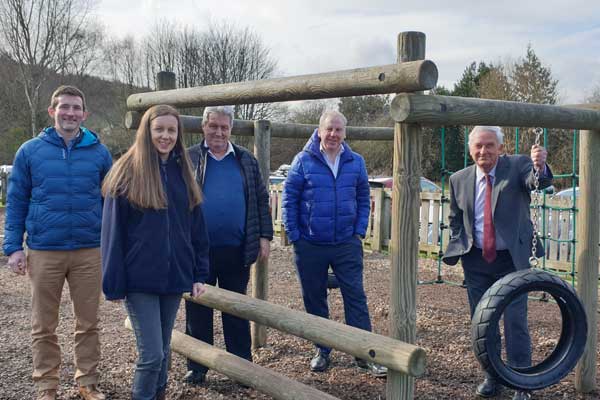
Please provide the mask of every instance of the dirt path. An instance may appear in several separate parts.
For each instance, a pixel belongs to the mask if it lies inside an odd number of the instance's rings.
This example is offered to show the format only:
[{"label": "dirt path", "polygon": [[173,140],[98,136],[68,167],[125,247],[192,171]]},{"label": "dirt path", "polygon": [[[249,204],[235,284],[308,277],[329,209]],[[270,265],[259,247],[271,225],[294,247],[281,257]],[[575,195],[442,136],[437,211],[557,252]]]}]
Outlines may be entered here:
[{"label": "dirt path", "polygon": [[[473,391],[481,376],[470,347],[468,309],[465,290],[459,286],[447,284],[432,284],[418,286],[418,312],[417,316],[418,342],[427,352],[427,373],[416,381],[415,399],[474,399]],[[254,362],[343,399],[366,400],[385,398],[385,380],[373,378],[357,370],[352,364],[352,357],[336,351],[332,352],[332,368],[326,373],[312,373],[306,368],[314,350],[309,342],[269,329],[268,347],[254,352]],[[0,324],[1,328],[0,375],[0,399],[20,400],[34,397],[31,380],[30,321],[30,296],[28,279],[14,275],[5,268],[0,268]],[[110,399],[128,399],[136,355],[133,335],[122,326],[126,315],[121,305],[103,302],[101,306],[103,356],[100,368],[102,375],[102,386]],[[191,388],[179,382],[186,371],[183,356],[173,355],[168,399],[269,399],[269,397],[251,389],[242,388],[221,374],[210,371],[205,387]],[[388,315],[389,260],[380,254],[369,254],[365,261],[365,282],[374,331],[387,335]],[[303,310],[299,287],[293,266],[291,248],[279,246],[275,241],[270,262],[270,301],[298,310]],[[551,303],[531,302],[529,318],[535,345],[535,358],[539,360],[552,348],[553,340],[558,338],[560,317],[557,307]],[[77,399],[76,388],[72,378],[74,372],[72,346],[73,316],[67,290],[65,290],[61,307],[61,322],[58,329],[59,338],[63,351],[59,399]],[[598,393],[585,396],[575,394],[572,373],[559,384],[534,394],[534,399],[599,399]],[[335,290],[330,294],[330,307],[333,319],[343,322],[343,307],[339,291]],[[436,275],[436,263],[430,260],[421,260],[422,267],[419,276],[420,280],[433,280]],[[463,279],[456,269],[444,268],[444,279],[459,282]],[[223,347],[220,323],[220,314],[216,312],[216,345]],[[182,306],[178,315],[176,329],[183,330],[184,315]],[[497,399],[510,399],[513,392],[506,390]],[[6,258],[0,256],[0,266],[6,265]],[[4,226],[2,210],[0,212],[0,227]]]}]

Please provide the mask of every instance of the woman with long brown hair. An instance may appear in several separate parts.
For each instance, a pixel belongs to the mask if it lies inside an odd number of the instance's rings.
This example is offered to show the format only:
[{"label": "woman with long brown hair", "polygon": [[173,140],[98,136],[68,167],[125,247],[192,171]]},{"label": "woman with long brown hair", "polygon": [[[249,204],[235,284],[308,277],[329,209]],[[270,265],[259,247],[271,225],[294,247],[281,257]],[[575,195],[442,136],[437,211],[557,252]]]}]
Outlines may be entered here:
[{"label": "woman with long brown hair", "polygon": [[141,120],[133,145],[115,164],[104,182],[102,190],[105,197],[101,239],[103,278],[103,291],[108,301],[124,300],[136,337],[138,356],[132,391],[132,399],[164,399],[167,385],[167,369],[171,334],[182,293],[191,291],[194,297],[204,293],[203,283],[208,275],[208,238],[201,207],[201,193],[194,179],[188,156],[181,139],[182,125],[178,112],[172,107],[160,104],[147,110]]}]

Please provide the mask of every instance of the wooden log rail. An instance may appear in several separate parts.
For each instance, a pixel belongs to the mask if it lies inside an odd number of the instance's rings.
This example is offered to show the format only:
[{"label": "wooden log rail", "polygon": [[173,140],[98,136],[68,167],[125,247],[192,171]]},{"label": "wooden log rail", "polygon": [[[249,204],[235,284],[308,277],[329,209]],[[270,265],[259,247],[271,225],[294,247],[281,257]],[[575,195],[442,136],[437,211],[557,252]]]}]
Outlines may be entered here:
[{"label": "wooden log rail", "polygon": [[[271,130],[271,137],[284,138],[300,138],[305,139],[309,137],[318,126],[314,124],[306,124],[284,123],[270,122]],[[347,139],[352,140],[378,140],[389,141],[393,140],[394,129],[385,127],[358,127],[346,126]],[[202,133],[202,117],[186,115],[181,115],[181,119],[185,133],[197,134]],[[242,120],[233,120],[232,134],[242,136],[254,136],[254,121]],[[125,127],[128,129],[138,129],[142,114],[136,111],[128,111],[125,116]]]},{"label": "wooden log rail", "polygon": [[479,99],[447,96],[425,95],[403,93],[395,97],[391,105],[391,116],[396,122],[438,125],[485,125],[535,127],[570,129],[600,129],[600,111],[580,108],[549,105],[545,105],[495,100]]},{"label": "wooden log rail", "polygon": [[425,371],[426,354],[423,348],[323,318],[312,315],[215,287],[206,285],[206,292],[198,298],[193,298],[188,295],[184,295],[185,299],[242,318],[250,320],[279,330],[344,352],[353,356],[378,363],[396,371],[415,377],[422,375]]},{"label": "wooden log rail", "polygon": [[129,110],[141,111],[158,104],[169,104],[176,107],[198,107],[235,104],[246,104],[329,98],[427,90],[435,87],[438,77],[437,67],[432,61],[423,60],[396,64],[316,74],[233,83],[133,94],[128,97],[127,106]]},{"label": "wooden log rail", "polygon": [[[172,330],[171,349],[176,352],[201,364],[206,366],[210,369],[221,373],[240,383],[250,386],[278,400],[337,400],[338,398],[316,389],[246,360],[175,330]],[[126,328],[132,330],[131,322],[128,317],[124,323]]]}]

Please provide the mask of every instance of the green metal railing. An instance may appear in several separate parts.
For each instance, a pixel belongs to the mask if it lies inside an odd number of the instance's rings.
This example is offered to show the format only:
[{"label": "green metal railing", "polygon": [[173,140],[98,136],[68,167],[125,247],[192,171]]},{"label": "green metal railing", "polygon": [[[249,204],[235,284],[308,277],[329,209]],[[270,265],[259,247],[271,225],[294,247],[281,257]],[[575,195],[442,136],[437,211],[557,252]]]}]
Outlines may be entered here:
[{"label": "green metal railing", "polygon": [[[568,275],[573,285],[575,284],[576,274],[575,257],[577,240],[576,239],[576,214],[578,211],[577,207],[576,188],[578,184],[578,179],[577,168],[578,164],[577,155],[577,145],[578,131],[573,129],[572,136],[572,141],[573,145],[572,154],[572,169],[571,173],[565,174],[555,174],[553,179],[571,179],[572,195],[572,207],[566,207],[552,206],[547,204],[547,191],[542,191],[541,217],[542,221],[541,228],[541,237],[544,242],[545,248],[548,248],[549,242],[560,243],[569,243],[570,259],[571,266],[570,271],[566,272],[548,269],[546,265],[546,257],[542,257],[542,269],[555,274],[564,276]],[[460,283],[444,280],[442,274],[442,262],[444,238],[445,232],[448,228],[444,223],[444,204],[449,202],[446,192],[446,181],[453,172],[447,169],[446,152],[446,127],[441,127],[440,131],[441,149],[441,164],[440,168],[441,176],[441,189],[442,191],[440,209],[440,217],[441,221],[439,236],[439,250],[437,254],[437,276],[435,280],[429,281],[419,281],[419,284],[446,283],[450,284],[463,285]],[[548,210],[553,210],[563,212],[569,212],[569,218],[572,222],[572,237],[565,239],[553,238],[548,235],[548,228],[546,223]],[[465,127],[463,131],[464,139],[464,148],[463,167],[467,167],[469,162],[468,139],[469,128]],[[514,153],[519,154],[520,130],[517,126],[515,130],[515,144]],[[543,145],[547,148],[548,134],[547,129],[544,129],[543,136]]]}]

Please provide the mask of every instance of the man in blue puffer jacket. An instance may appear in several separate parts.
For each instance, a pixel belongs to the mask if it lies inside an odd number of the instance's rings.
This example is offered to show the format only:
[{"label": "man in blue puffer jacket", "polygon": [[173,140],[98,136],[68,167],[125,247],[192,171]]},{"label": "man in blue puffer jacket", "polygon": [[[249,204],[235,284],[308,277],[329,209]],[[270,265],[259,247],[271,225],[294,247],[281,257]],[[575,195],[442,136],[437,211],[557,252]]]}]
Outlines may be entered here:
[{"label": "man in blue puffer jacket", "polygon": [[[328,319],[327,288],[328,267],[331,267],[338,280],[344,301],[345,318],[348,325],[371,331],[371,325],[363,283],[363,255],[361,238],[365,237],[370,211],[370,199],[368,178],[364,160],[344,142],[347,119],[340,112],[331,110],[323,112],[318,126],[302,151],[294,159],[284,186],[282,205],[285,229],[289,239],[294,245],[295,261],[306,311]],[[326,370],[329,366],[331,349],[317,344],[318,352],[310,363],[311,370],[319,372]],[[377,376],[386,376],[385,367],[357,358],[357,365]]]},{"label": "man in blue puffer jacket", "polygon": [[[58,324],[59,309],[64,281],[67,280],[76,320],[75,343],[75,378],[78,383],[80,393],[84,399],[102,400],[106,397],[96,388],[99,378],[97,367],[100,357],[98,314],[101,286],[100,239],[102,212],[101,182],[113,163],[108,148],[101,144],[96,134],[80,126],[87,116],[84,94],[73,86],[61,86],[53,93],[48,111],[55,124],[43,130],[37,137],[26,142],[17,151],[9,180],[3,248],[10,268],[19,275],[29,274],[32,292],[32,332],[33,380],[38,392],[38,399],[55,400],[59,382],[60,349],[55,331]],[[24,252],[23,238],[26,231],[27,256]]]}]

